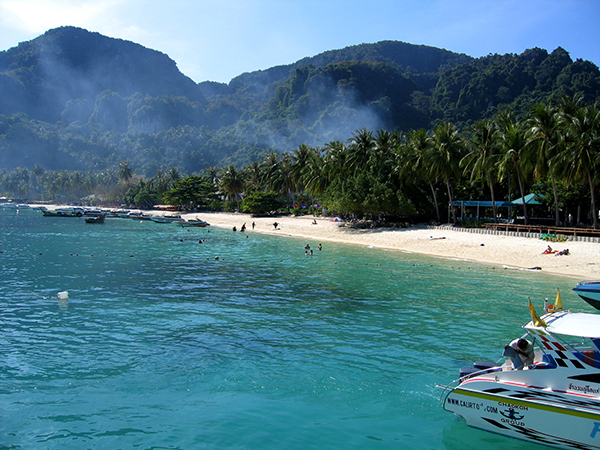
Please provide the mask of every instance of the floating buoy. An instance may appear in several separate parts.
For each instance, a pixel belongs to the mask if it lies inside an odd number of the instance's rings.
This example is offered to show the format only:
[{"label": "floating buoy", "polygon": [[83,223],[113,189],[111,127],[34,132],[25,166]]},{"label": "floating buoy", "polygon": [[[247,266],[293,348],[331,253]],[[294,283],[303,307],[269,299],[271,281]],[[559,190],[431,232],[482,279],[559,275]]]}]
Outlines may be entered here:
[{"label": "floating buoy", "polygon": [[68,299],[68,291],[62,291],[57,294],[57,298],[60,300],[64,300]]}]

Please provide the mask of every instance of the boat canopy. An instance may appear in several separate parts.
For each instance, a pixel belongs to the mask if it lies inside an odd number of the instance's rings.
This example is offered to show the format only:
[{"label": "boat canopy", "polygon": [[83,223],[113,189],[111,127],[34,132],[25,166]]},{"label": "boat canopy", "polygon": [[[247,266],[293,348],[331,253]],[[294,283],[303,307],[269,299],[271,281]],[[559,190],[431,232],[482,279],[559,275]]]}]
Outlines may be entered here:
[{"label": "boat canopy", "polygon": [[[547,325],[545,329],[548,333],[589,338],[600,338],[600,315],[581,313],[569,313],[554,317],[547,315],[541,317],[546,321]],[[525,328],[528,329],[539,329],[542,327],[535,327],[531,321]]]},{"label": "boat canopy", "polygon": [[[464,200],[455,200],[452,204],[453,206],[466,207],[488,207],[490,208],[494,206],[494,202],[490,201],[486,201]],[[496,207],[509,207],[514,206],[510,202],[504,201],[495,201]]]}]

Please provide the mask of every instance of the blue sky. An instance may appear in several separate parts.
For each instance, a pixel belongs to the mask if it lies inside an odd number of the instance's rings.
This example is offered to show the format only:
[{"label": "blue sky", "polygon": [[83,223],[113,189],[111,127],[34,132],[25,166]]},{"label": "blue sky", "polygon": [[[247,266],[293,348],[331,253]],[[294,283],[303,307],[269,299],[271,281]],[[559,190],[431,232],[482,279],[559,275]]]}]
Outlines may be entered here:
[{"label": "blue sky", "polygon": [[478,57],[494,53],[521,53],[529,48],[538,47],[551,51],[560,46],[569,52],[572,58],[588,59],[600,67],[600,0],[456,0],[452,1],[408,0],[179,0],[0,0],[0,50],[7,50],[21,42],[33,39],[49,29],[69,25],[76,26],[108,36],[132,41],[167,54],[175,61],[182,72],[197,82],[209,80],[227,82],[239,74],[294,62],[301,58],[352,45],[388,40],[394,40],[437,47]]}]

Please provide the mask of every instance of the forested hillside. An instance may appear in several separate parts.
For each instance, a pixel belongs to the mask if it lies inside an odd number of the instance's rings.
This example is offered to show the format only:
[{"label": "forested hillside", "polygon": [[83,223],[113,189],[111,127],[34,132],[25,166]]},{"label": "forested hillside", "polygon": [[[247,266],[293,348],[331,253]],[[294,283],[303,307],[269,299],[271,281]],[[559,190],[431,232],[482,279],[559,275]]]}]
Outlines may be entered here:
[{"label": "forested hillside", "polygon": [[490,117],[508,107],[516,118],[523,116],[534,104],[564,95],[582,94],[588,104],[600,97],[600,73],[595,65],[586,61],[573,61],[562,47],[550,53],[542,49],[531,49],[520,55],[493,55],[477,59],[435,48],[388,41],[333,50],[288,65],[240,75],[227,84],[209,82],[195,83],[180,72],[168,56],[133,43],[107,37],[77,28],[63,27],[0,53],[0,169],[12,170],[17,167],[100,172],[126,161],[136,174],[151,177],[159,170],[175,168],[184,173],[194,173],[211,166],[246,165],[268,153],[289,151],[303,144],[319,148],[335,141],[347,141],[357,129],[384,129],[403,132],[421,128],[429,130],[446,120],[462,130],[477,120]]}]

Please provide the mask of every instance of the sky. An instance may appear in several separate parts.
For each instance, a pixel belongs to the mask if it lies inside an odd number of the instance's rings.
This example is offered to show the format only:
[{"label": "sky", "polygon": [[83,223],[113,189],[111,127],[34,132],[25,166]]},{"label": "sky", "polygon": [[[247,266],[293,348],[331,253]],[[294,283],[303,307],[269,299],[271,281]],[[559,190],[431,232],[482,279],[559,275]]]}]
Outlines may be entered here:
[{"label": "sky", "polygon": [[302,58],[353,45],[389,40],[426,45],[478,57],[490,54],[521,53],[527,49],[538,47],[551,51],[560,46],[570,53],[572,59],[589,60],[600,67],[600,0],[295,0],[0,0],[0,50],[6,50],[38,37],[50,29],[62,26],[76,26],[111,37],[131,41],[166,54],[174,60],[181,72],[197,82],[208,81],[228,82],[239,74],[292,63]]}]

